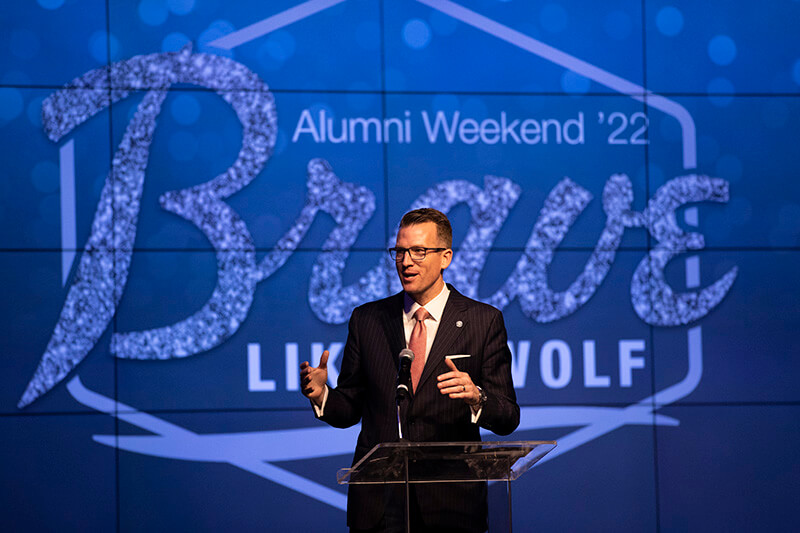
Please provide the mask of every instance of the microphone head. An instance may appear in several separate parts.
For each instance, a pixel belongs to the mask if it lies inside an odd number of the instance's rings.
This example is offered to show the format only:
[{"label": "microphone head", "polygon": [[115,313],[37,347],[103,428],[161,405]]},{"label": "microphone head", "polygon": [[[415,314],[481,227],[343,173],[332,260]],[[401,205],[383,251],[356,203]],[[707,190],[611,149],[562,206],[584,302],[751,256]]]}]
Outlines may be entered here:
[{"label": "microphone head", "polygon": [[415,357],[414,353],[410,349],[406,348],[400,351],[399,357],[400,359],[407,358],[411,360],[413,363],[413,361]]}]

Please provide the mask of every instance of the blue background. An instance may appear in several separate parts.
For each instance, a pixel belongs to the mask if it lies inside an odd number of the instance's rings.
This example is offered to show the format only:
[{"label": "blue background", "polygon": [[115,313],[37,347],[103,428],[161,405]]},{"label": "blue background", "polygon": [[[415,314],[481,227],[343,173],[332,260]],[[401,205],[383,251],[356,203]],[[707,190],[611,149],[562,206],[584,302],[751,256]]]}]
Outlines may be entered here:
[{"label": "blue background", "polygon": [[[226,342],[194,356],[164,360],[117,360],[110,349],[111,334],[173,325],[201,308],[214,290],[218,271],[213,247],[198,228],[158,206],[162,193],[206,182],[232,165],[242,144],[242,125],[231,107],[207,87],[171,85],[153,135],[129,276],[114,317],[87,357],[59,384],[25,408],[16,407],[51,337],[77,268],[114,154],[143,95],[141,90],[111,104],[55,143],[42,131],[42,101],[86,72],[136,56],[176,51],[191,41],[193,52],[226,55],[263,79],[276,101],[278,128],[274,153],[254,181],[226,200],[251,233],[260,262],[298,218],[306,200],[306,166],[314,158],[326,159],[341,181],[366,188],[375,196],[375,209],[350,250],[341,283],[347,287],[382,262],[399,218],[430,187],[460,179],[483,189],[485,175],[509,179],[521,191],[482,268],[477,297],[488,300],[515,270],[548,193],[566,176],[594,197],[568,232],[547,271],[551,289],[565,291],[583,269],[605,224],[602,189],[613,174],[626,173],[633,187],[633,210],[642,211],[659,187],[675,177],[695,173],[722,178],[731,185],[728,203],[699,203],[677,211],[679,226],[705,235],[704,250],[675,256],[664,272],[675,292],[687,291],[686,257],[700,261],[700,287],[711,285],[735,265],[739,275],[727,295],[708,315],[683,327],[654,327],[639,319],[630,303],[633,271],[656,243],[644,228],[627,228],[610,271],[592,298],[572,314],[551,323],[535,322],[513,300],[503,311],[518,366],[520,341],[531,343],[525,381],[516,388],[521,407],[623,408],[649,397],[654,423],[621,426],[539,465],[513,484],[514,525],[517,530],[708,531],[800,528],[795,505],[800,499],[800,361],[796,332],[800,330],[800,155],[796,125],[800,120],[800,2],[645,0],[461,1],[470,10],[675,102],[689,113],[696,129],[697,168],[683,166],[682,130],[674,117],[460,21],[419,1],[347,0],[226,51],[207,43],[293,7],[297,1],[227,2],[220,0],[38,0],[7,5],[0,21],[0,275],[0,477],[4,485],[0,530],[211,530],[344,531],[345,513],[311,494],[225,463],[167,458],[105,446],[95,436],[148,436],[151,432],[77,402],[65,385],[76,376],[91,391],[201,435],[323,428],[287,374],[286,345],[296,342],[300,361],[311,358],[312,343],[345,342],[347,325],[324,323],[308,305],[312,268],[336,222],[322,211],[284,265],[256,287],[247,318]],[[428,143],[420,114],[439,110],[476,119],[572,119],[584,113],[584,144]],[[308,134],[291,139],[304,109],[334,118],[411,116],[412,142],[315,143]],[[63,285],[59,149],[70,140],[75,151],[77,257]],[[333,429],[306,458],[273,462],[281,469],[338,492],[335,470],[350,464],[351,452],[324,452],[338,434]],[[655,404],[652,397],[686,376],[689,328],[702,329],[702,377],[692,392],[669,404]],[[572,376],[563,388],[548,387],[540,375],[540,348],[558,338],[571,348]],[[616,113],[647,116],[646,144],[608,144],[616,125],[598,120]],[[617,344],[624,339],[644,339],[644,369],[634,369],[631,387],[621,387]],[[275,391],[248,391],[248,346],[261,346],[261,377],[275,380]],[[609,388],[585,387],[582,345],[595,340],[597,373],[610,378]],[[508,440],[560,440],[581,426],[523,427]],[[470,210],[463,204],[452,209],[456,254],[470,224]],[[686,224],[689,208],[697,208],[697,228]],[[671,416],[678,425],[657,425],[655,415]],[[266,455],[298,445],[290,437]],[[641,122],[635,122],[617,137],[629,139]],[[490,530],[502,530],[502,505]],[[91,90],[72,88],[79,101]]]}]

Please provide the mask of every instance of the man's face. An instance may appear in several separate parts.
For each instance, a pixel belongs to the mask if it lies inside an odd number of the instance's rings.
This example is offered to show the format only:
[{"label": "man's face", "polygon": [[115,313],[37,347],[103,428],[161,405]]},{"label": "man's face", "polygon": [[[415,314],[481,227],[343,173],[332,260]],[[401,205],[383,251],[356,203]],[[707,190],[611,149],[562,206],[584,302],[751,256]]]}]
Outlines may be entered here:
[{"label": "man's face", "polygon": [[[402,262],[396,263],[398,274],[404,290],[420,305],[424,305],[434,298],[443,288],[443,283],[442,271],[449,266],[452,258],[452,249],[441,252],[428,251],[424,260],[418,262],[411,259],[409,253],[404,254]],[[425,247],[423,248],[443,248],[447,245],[440,241],[438,237],[436,224],[431,221],[399,228],[395,247],[402,248]]]}]

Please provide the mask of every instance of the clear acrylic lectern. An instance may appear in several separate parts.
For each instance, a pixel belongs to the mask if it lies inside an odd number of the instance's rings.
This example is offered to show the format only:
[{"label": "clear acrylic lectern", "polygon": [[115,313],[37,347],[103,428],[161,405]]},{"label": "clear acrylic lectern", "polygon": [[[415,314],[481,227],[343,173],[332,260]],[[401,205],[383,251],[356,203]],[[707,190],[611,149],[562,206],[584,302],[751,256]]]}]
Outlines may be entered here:
[{"label": "clear acrylic lectern", "polygon": [[419,442],[402,441],[378,444],[353,467],[339,470],[337,480],[339,484],[406,484],[406,527],[409,532],[408,507],[409,485],[417,483],[443,483],[489,481],[505,481],[507,485],[509,522],[509,531],[511,531],[511,501],[510,482],[517,479],[556,446],[556,441],[461,442]]}]

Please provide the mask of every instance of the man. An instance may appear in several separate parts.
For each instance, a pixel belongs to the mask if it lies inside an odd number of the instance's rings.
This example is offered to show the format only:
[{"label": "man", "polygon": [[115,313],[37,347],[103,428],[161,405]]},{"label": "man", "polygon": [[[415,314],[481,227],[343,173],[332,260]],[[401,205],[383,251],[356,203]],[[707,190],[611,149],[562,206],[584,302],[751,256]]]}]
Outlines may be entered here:
[{"label": "man", "polygon": [[[411,369],[413,395],[405,410],[404,437],[412,441],[480,441],[480,426],[504,436],[510,433],[519,425],[519,412],[510,372],[511,359],[502,313],[491,306],[471,300],[444,283],[443,273],[452,260],[452,229],[445,214],[429,208],[408,212],[401,220],[395,247],[388,251],[394,259],[404,292],[354,309],[351,318],[336,389],[327,388],[327,351],[322,356],[319,367],[301,363],[303,394],[310,399],[318,417],[333,426],[344,428],[362,422],[353,462],[357,462],[378,443],[398,441],[395,394],[399,352],[408,346],[416,355]],[[487,509],[485,482],[413,485],[410,502],[413,531],[486,531]],[[352,531],[402,530],[402,494],[380,485],[350,485],[348,501],[348,524]]]}]

